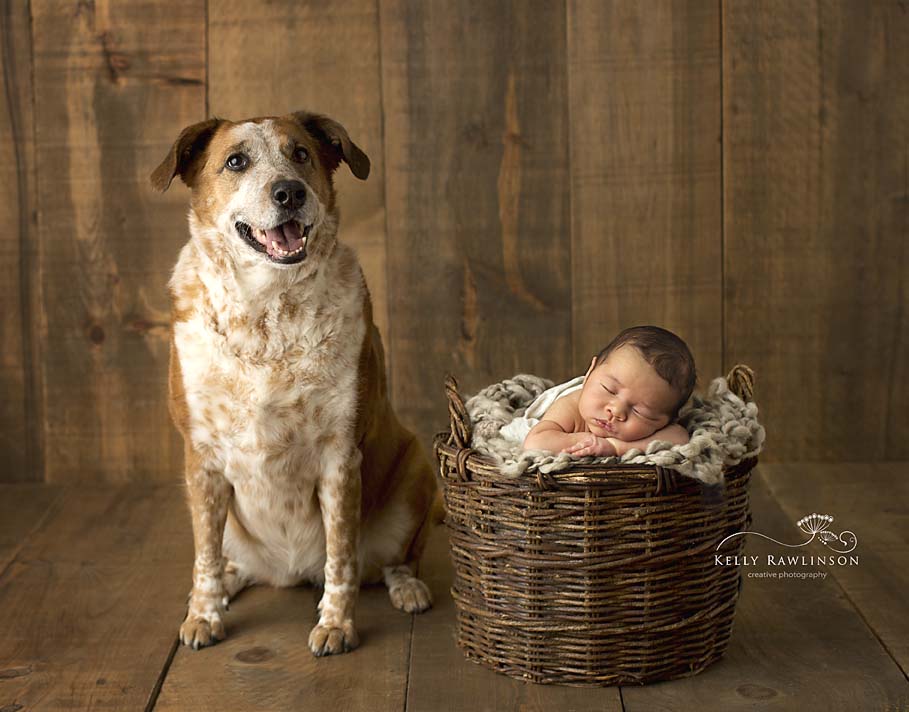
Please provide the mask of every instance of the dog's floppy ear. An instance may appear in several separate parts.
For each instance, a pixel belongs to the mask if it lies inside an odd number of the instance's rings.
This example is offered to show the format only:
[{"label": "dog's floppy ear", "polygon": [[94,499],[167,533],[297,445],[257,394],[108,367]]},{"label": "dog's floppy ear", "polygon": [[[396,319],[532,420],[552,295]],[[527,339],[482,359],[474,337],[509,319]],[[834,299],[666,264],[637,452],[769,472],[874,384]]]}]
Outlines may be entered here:
[{"label": "dog's floppy ear", "polygon": [[151,182],[154,188],[161,192],[167,191],[175,175],[179,175],[190,188],[192,169],[197,159],[201,156],[218,126],[222,123],[222,119],[213,118],[192,125],[183,129],[167,156],[151,175]]},{"label": "dog's floppy ear", "polygon": [[301,111],[293,113],[293,118],[305,129],[322,142],[325,148],[323,155],[327,160],[330,170],[334,171],[342,160],[346,162],[354,176],[362,180],[368,177],[370,169],[370,162],[366,154],[350,139],[346,130],[341,124],[325,116]]}]

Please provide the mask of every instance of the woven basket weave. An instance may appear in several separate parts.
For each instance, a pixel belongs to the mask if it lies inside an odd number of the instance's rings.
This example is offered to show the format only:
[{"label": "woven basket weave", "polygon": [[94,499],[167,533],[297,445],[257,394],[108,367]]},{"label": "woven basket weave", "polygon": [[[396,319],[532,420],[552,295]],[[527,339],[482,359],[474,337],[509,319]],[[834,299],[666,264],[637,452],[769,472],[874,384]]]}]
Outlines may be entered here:
[{"label": "woven basket weave", "polygon": [[[728,645],[740,586],[739,567],[715,565],[714,552],[724,538],[751,525],[747,488],[755,458],[725,470],[725,486],[719,490],[660,467],[635,465],[583,466],[550,475],[502,476],[493,461],[470,448],[471,425],[454,377],[445,380],[452,429],[435,437],[435,450],[443,478],[454,580],[451,592],[458,612],[458,643],[468,658],[510,676],[539,683],[596,686],[651,682],[696,674],[720,658]],[[731,390],[747,401],[753,397],[753,373],[746,366],[736,366],[727,378]],[[744,537],[737,537],[722,550],[724,555],[740,555]]]}]

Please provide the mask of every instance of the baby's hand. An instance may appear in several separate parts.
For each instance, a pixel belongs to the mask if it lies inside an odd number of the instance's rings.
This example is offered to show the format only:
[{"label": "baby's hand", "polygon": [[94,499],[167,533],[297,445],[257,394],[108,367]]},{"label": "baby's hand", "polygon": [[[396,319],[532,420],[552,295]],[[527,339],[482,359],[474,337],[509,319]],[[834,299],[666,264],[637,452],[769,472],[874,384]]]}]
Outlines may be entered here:
[{"label": "baby's hand", "polygon": [[610,443],[608,439],[595,436],[590,433],[585,433],[580,437],[576,443],[560,451],[576,457],[591,456],[599,457],[608,456],[613,456],[617,454],[615,447]]}]

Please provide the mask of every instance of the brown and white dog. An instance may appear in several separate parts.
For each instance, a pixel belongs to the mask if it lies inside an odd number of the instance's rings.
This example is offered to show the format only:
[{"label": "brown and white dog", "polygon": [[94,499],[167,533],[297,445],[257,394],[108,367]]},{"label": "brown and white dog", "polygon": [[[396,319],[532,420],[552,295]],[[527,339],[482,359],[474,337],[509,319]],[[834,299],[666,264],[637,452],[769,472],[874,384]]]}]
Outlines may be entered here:
[{"label": "brown and white dog", "polygon": [[315,655],[345,652],[359,644],[353,618],[360,583],[384,580],[395,608],[416,613],[431,607],[430,591],[412,572],[440,506],[434,472],[413,434],[401,427],[388,401],[383,352],[363,275],[353,250],[337,241],[338,210],[331,176],[343,160],[360,180],[369,176],[369,161],[340,124],[324,116],[301,112],[284,116],[255,118],[237,123],[214,118],[185,128],[150,180],[163,192],[178,174],[191,190],[190,234],[169,282],[173,323],[169,381],[171,414],[185,441],[185,471],[195,544],[195,564],[187,617],[179,630],[182,642],[197,649],[225,637],[223,615],[230,597],[254,582],[288,587],[306,581],[324,584],[318,623],[309,634],[309,646]]}]

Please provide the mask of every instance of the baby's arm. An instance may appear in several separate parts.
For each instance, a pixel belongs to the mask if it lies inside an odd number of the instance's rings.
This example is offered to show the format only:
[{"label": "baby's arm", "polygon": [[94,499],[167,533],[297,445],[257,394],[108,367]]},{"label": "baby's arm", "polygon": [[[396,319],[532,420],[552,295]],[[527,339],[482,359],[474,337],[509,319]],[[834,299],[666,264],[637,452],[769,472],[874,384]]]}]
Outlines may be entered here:
[{"label": "baby's arm", "polygon": [[558,453],[571,450],[582,443],[586,446],[604,450],[603,454],[608,455],[614,454],[614,449],[605,438],[597,438],[588,432],[574,432],[577,426],[575,415],[574,399],[569,396],[558,400],[547,410],[542,419],[528,434],[523,444],[524,449],[543,450]]},{"label": "baby's arm", "polygon": [[646,438],[634,441],[623,441],[613,438],[606,438],[614,446],[617,455],[622,455],[632,449],[637,449],[642,451],[646,451],[647,446],[655,440],[668,441],[674,444],[685,444],[689,442],[689,435],[686,429],[680,425],[676,424],[671,424],[654,433]]}]

